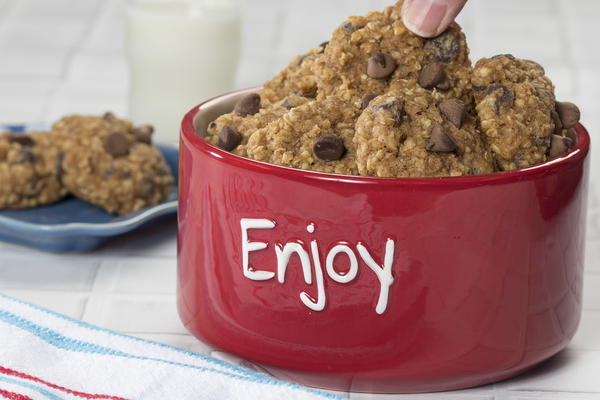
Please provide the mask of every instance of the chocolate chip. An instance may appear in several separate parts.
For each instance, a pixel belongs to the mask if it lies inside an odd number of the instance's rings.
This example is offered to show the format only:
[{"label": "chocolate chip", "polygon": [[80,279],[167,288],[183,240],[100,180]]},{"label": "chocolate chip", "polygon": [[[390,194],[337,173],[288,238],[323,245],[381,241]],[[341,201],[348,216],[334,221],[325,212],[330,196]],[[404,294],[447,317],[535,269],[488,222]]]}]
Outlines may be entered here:
[{"label": "chocolate chip", "polygon": [[440,90],[445,91],[449,90],[451,88],[451,84],[447,77],[445,75],[441,82],[436,85],[436,88]]},{"label": "chocolate chip", "polygon": [[342,30],[347,33],[350,33],[354,31],[355,29],[353,24],[349,20],[342,25]]},{"label": "chocolate chip", "polygon": [[149,145],[152,144],[152,135],[154,131],[154,127],[151,125],[143,125],[133,128],[132,133],[134,137],[135,141],[147,144]]},{"label": "chocolate chip", "polygon": [[435,62],[428,64],[424,65],[419,73],[418,82],[420,86],[426,89],[432,89],[442,82],[446,79],[443,67],[441,63],[437,62]]},{"label": "chocolate chip", "polygon": [[557,111],[553,110],[551,112],[551,116],[553,120],[554,124],[554,134],[560,135],[562,132],[563,126]]},{"label": "chocolate chip", "polygon": [[464,118],[466,114],[466,109],[465,105],[461,100],[453,98],[454,99],[448,99],[441,102],[438,107],[442,115],[455,126],[460,129],[462,125]]},{"label": "chocolate chip", "polygon": [[401,107],[397,107],[393,112],[393,116],[394,120],[396,123],[396,125],[401,125],[404,121],[406,115],[403,108],[400,106]]},{"label": "chocolate chip", "polygon": [[443,126],[438,124],[432,129],[431,136],[429,142],[426,147],[426,150],[432,152],[439,152],[441,153],[452,152],[457,149],[456,143],[450,132],[447,131]]},{"label": "chocolate chip", "polygon": [[383,103],[378,104],[374,106],[373,105],[373,110],[376,111],[384,110],[389,111],[395,106],[396,101],[394,100],[395,101],[391,101]]},{"label": "chocolate chip", "polygon": [[286,98],[281,104],[282,107],[287,109],[288,111],[296,106],[292,105],[290,101]]},{"label": "chocolate chip", "polygon": [[375,97],[377,97],[377,94],[368,94],[364,96],[361,102],[361,110],[364,110]]},{"label": "chocolate chip", "polygon": [[35,141],[30,137],[23,134],[13,134],[8,137],[8,138],[9,143],[17,143],[21,145],[22,146],[26,146],[31,147],[35,145]]},{"label": "chocolate chip", "polygon": [[576,124],[579,122],[580,116],[580,111],[576,105],[572,103],[568,102],[560,102],[556,101],[556,111],[557,111],[563,126],[566,129],[572,128]]},{"label": "chocolate chip", "polygon": [[404,120],[405,113],[404,112],[404,101],[400,99],[389,101],[385,103],[381,103],[373,106],[373,111],[379,111],[383,110],[391,112],[393,118],[397,125],[401,125]]},{"label": "chocolate chip", "polygon": [[449,62],[454,60],[458,55],[460,47],[458,38],[454,32],[449,30],[436,37],[428,40],[427,41],[424,48],[427,53],[434,61],[441,62]]},{"label": "chocolate chip", "polygon": [[325,134],[316,139],[313,146],[313,151],[316,157],[322,160],[327,161],[334,161],[338,160],[342,158],[346,150],[344,144],[343,139],[335,135],[329,134]]},{"label": "chocolate chip", "polygon": [[105,112],[103,116],[101,117],[105,120],[111,122],[113,122],[117,120],[116,116],[111,112]]},{"label": "chocolate chip", "polygon": [[235,149],[242,141],[242,137],[235,127],[230,126],[226,125],[221,130],[219,133],[219,138],[218,147],[219,147],[227,151],[231,151]]},{"label": "chocolate chip", "polygon": [[249,115],[254,115],[259,111],[260,107],[260,100],[261,102],[260,96],[256,93],[251,93],[241,98],[236,104],[234,108],[234,112],[239,115],[243,117]]},{"label": "chocolate chip", "polygon": [[513,102],[513,95],[511,91],[507,87],[499,83],[495,83],[488,86],[485,93],[487,95],[491,94],[500,90],[502,92],[496,94],[496,99],[493,107],[497,115],[500,113],[500,109],[502,105],[511,105]]},{"label": "chocolate chip", "polygon": [[63,167],[64,153],[60,152],[58,152],[56,156],[55,165],[55,177],[59,182],[62,181],[62,177],[64,176],[64,172],[65,172]]},{"label": "chocolate chip", "polygon": [[372,55],[369,59],[367,63],[367,75],[372,78],[379,79],[385,78],[389,76],[393,73],[397,66],[396,62],[390,55],[383,53],[379,52]]},{"label": "chocolate chip", "polygon": [[304,54],[306,55],[302,55],[298,60],[296,64],[296,66],[300,67],[305,59],[308,55],[309,54]]},{"label": "chocolate chip", "polygon": [[577,135],[574,129],[573,128],[566,130],[565,136],[571,139],[571,144],[574,148],[577,143]]},{"label": "chocolate chip", "polygon": [[324,41],[326,42],[322,42],[319,46],[322,50],[323,52],[327,46],[328,46],[329,42],[330,41]]},{"label": "chocolate chip", "polygon": [[122,133],[118,132],[113,132],[106,136],[103,140],[103,146],[106,152],[114,157],[119,157],[129,155],[130,143],[126,136]]},{"label": "chocolate chip", "polygon": [[558,157],[568,151],[573,145],[572,140],[568,137],[553,134],[552,136],[550,148],[549,153],[549,157],[552,158]]},{"label": "chocolate chip", "polygon": [[550,144],[551,139],[552,138],[548,136],[546,137],[541,137],[535,134],[534,134],[530,136],[530,137],[534,144],[538,147],[545,148],[547,149]]},{"label": "chocolate chip", "polygon": [[297,101],[294,100],[294,97],[288,97],[281,103],[281,107],[285,108],[288,110],[289,110],[298,106],[299,105]]},{"label": "chocolate chip", "polygon": [[35,155],[29,147],[22,147],[19,151],[19,163],[34,163],[37,159]]}]

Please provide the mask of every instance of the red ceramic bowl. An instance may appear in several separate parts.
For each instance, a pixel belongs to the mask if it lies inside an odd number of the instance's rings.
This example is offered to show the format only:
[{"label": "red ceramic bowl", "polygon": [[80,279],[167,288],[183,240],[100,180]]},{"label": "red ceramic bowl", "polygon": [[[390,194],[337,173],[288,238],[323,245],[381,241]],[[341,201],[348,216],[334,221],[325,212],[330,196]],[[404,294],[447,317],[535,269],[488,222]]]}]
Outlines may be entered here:
[{"label": "red ceramic bowl", "polygon": [[351,391],[416,392],[456,389],[498,381],[527,370],[563,349],[574,335],[580,318],[588,169],[589,135],[581,125],[577,125],[578,145],[567,154],[544,164],[518,171],[456,178],[403,179],[345,176],[290,169],[241,158],[210,145],[198,135],[217,116],[232,109],[234,102],[248,90],[217,97],[192,109],[183,119],[180,149],[178,255],[178,307],[182,321],[193,334],[212,345],[261,364],[276,376],[313,386]]}]

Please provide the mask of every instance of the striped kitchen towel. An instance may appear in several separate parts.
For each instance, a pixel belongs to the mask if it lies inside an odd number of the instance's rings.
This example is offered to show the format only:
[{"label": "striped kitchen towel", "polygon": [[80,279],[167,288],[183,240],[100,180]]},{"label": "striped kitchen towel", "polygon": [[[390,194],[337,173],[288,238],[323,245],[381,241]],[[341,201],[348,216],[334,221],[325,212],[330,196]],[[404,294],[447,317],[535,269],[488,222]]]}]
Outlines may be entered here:
[{"label": "striped kitchen towel", "polygon": [[229,363],[173,347],[124,335],[90,325],[16,299],[0,294],[0,399],[22,400],[35,399],[67,400],[96,399],[193,399],[197,400],[254,399],[266,400],[321,399],[339,399],[339,397],[312,389],[274,379],[270,376],[242,368]]}]

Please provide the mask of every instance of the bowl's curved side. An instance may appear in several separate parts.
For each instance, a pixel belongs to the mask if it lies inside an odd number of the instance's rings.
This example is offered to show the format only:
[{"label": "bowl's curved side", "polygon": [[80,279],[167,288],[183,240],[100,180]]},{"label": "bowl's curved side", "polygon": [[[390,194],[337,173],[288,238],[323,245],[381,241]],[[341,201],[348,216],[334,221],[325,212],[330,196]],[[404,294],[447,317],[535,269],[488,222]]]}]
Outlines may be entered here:
[{"label": "bowl's curved side", "polygon": [[279,376],[287,376],[310,385],[356,391],[417,392],[458,388],[503,379],[539,363],[565,347],[576,330],[580,315],[587,184],[587,134],[578,126],[582,138],[573,152],[540,168],[495,176],[418,180],[345,177],[285,169],[227,155],[185,131],[194,126],[188,118],[181,140],[178,263],[178,305],[181,318],[191,332],[218,347],[275,368]]}]

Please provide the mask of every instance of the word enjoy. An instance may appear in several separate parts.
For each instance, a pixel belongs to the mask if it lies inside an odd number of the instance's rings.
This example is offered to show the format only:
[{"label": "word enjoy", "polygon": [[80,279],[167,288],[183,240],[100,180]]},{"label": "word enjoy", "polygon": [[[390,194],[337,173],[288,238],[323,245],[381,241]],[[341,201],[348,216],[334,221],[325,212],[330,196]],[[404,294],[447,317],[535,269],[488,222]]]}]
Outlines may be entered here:
[{"label": "word enjoy", "polygon": [[[312,270],[313,268],[317,289],[317,296],[315,300],[305,292],[300,293],[300,299],[305,306],[314,311],[322,311],[326,303],[326,296],[324,288],[324,277],[318,245],[316,240],[310,240],[310,255],[302,241],[287,242],[283,244],[278,243],[274,246],[277,262],[277,273],[271,271],[261,270],[249,266],[249,256],[251,252],[262,250],[268,248],[268,243],[257,241],[251,242],[248,238],[248,230],[253,229],[273,229],[277,225],[274,221],[267,219],[255,219],[244,218],[240,220],[242,239],[242,253],[243,273],[246,278],[257,281],[271,280],[276,275],[279,283],[285,283],[286,270],[292,255],[297,254],[300,259],[304,281],[308,285],[312,284]],[[360,241],[356,246],[359,255],[362,260],[375,274],[379,282],[379,295],[375,310],[379,314],[384,313],[388,305],[389,289],[394,280],[392,274],[392,266],[394,258],[394,240],[387,238],[383,265],[379,265],[373,258],[366,247]],[[330,249],[326,257],[325,266],[326,273],[333,281],[344,284],[351,282],[358,274],[358,260],[355,252],[346,242],[340,242]],[[337,272],[334,265],[336,257],[346,255],[349,261],[349,269],[344,275]],[[311,235],[315,230],[314,224],[309,224],[306,229]]]}]

